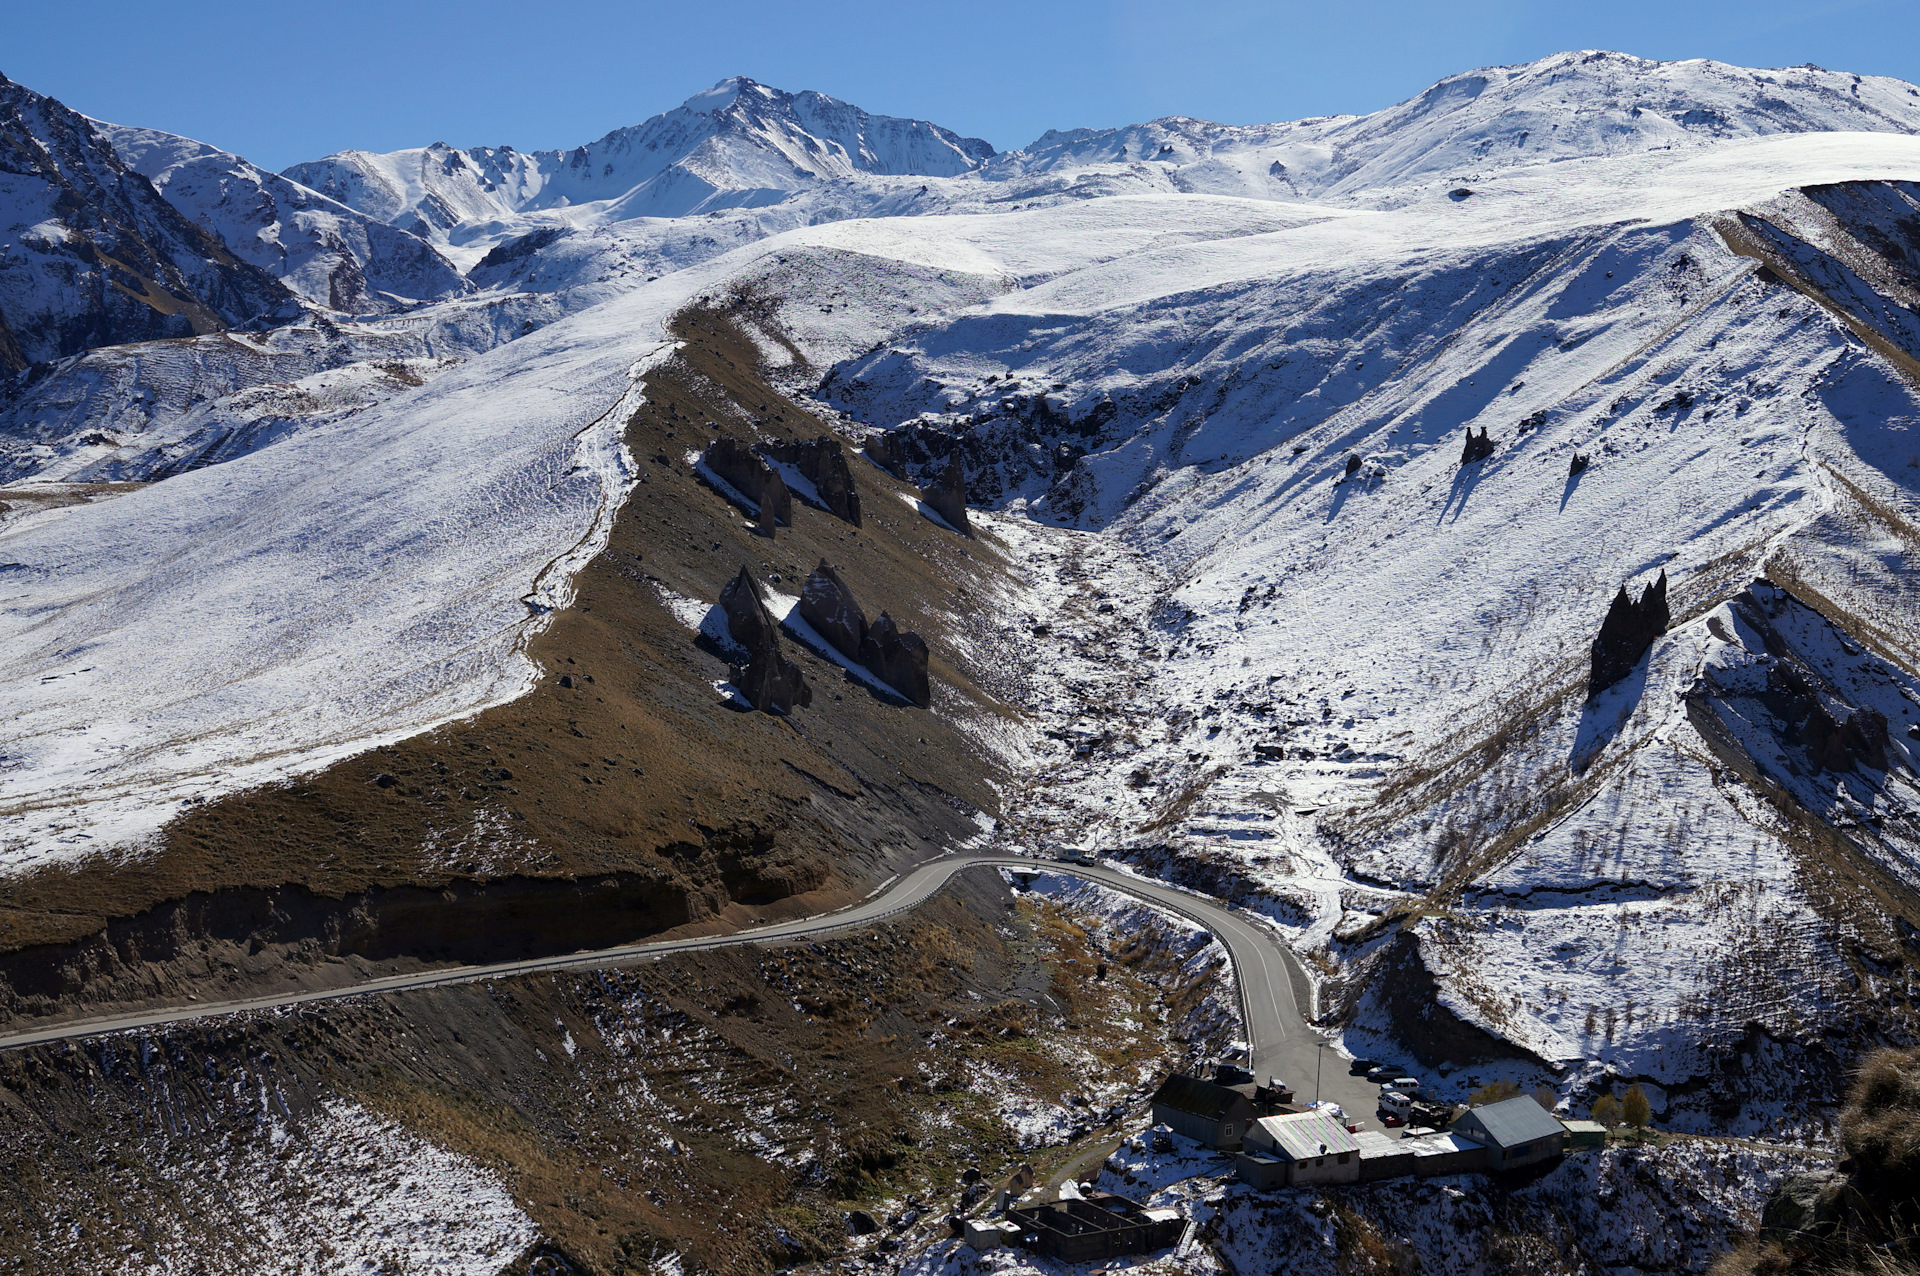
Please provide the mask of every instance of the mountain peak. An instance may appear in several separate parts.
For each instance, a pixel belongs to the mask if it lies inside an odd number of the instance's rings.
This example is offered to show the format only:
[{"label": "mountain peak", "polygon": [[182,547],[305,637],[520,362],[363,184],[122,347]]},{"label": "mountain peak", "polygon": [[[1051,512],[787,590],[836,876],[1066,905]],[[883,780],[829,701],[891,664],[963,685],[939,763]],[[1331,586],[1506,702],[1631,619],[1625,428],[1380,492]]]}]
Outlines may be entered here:
[{"label": "mountain peak", "polygon": [[744,76],[730,76],[719,81],[709,89],[693,95],[684,101],[681,108],[700,114],[709,115],[726,109],[742,97],[755,97],[770,101],[782,97],[790,96]]}]

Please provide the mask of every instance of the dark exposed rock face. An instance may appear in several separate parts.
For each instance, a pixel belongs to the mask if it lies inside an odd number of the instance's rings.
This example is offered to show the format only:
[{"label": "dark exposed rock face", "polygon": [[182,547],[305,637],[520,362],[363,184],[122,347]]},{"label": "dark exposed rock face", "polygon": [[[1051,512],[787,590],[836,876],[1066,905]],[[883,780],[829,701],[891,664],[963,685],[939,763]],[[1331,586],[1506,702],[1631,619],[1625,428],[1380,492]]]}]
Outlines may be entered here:
[{"label": "dark exposed rock face", "polygon": [[756,710],[790,712],[795,705],[804,706],[811,704],[811,691],[798,667],[781,657],[777,626],[766,607],[755,582],[745,566],[721,594],[720,604],[727,615],[730,635],[749,654],[746,665],[729,665],[729,679]]},{"label": "dark exposed rock face", "polygon": [[968,516],[964,466],[957,447],[950,455],[939,481],[934,487],[921,489],[921,498],[929,507],[952,527],[968,536],[972,534]]},{"label": "dark exposed rock face", "polygon": [[862,610],[848,587],[826,561],[822,560],[806,581],[799,606],[801,618],[843,655],[852,660],[860,660],[868,627]]},{"label": "dark exposed rock face", "polygon": [[783,463],[792,465],[813,484],[822,504],[836,516],[856,527],[862,524],[860,496],[840,442],[827,435],[810,441],[767,444],[762,449],[765,454]]},{"label": "dark exposed rock face", "polygon": [[768,537],[773,537],[775,526],[779,523],[792,524],[790,492],[778,471],[768,467],[767,474],[759,493],[759,522],[761,531]]},{"label": "dark exposed rock face", "polygon": [[[1883,714],[1870,706],[1852,709],[1817,685],[1812,672],[1782,660],[1769,667],[1763,701],[1775,720],[1784,726],[1789,736],[1785,743],[1800,745],[1811,768],[1816,771],[1841,772],[1864,765],[1877,770],[1888,769],[1889,723]],[[1741,617],[1754,627],[1754,607],[1743,607]]]},{"label": "dark exposed rock face", "polygon": [[1588,686],[1588,700],[1592,699],[1627,676],[1659,636],[1666,632],[1670,619],[1666,596],[1667,584],[1666,575],[1663,570],[1656,582],[1645,590],[1637,602],[1631,600],[1624,586],[1615,597],[1591,649],[1591,669]]},{"label": "dark exposed rock face", "polygon": [[0,77],[0,240],[10,240],[0,283],[0,369],[11,370],[100,346],[215,332],[253,321],[286,322],[301,312],[292,294],[271,274],[232,255],[225,246],[167,202],[146,178],[128,167],[92,122],[58,102]]},{"label": "dark exposed rock face", "polygon": [[1487,429],[1483,428],[1477,436],[1468,428],[1461,464],[1466,465],[1483,460],[1493,455],[1495,448]]},{"label": "dark exposed rock face", "polygon": [[720,438],[713,441],[701,455],[701,463],[742,495],[751,499],[764,488],[766,477],[772,472],[763,459],[748,446],[730,438]]},{"label": "dark exposed rock face", "polygon": [[909,460],[899,438],[892,432],[874,435],[865,444],[864,451],[867,458],[894,477],[904,480],[909,478],[907,467]]},{"label": "dark exposed rock face", "polygon": [[1583,473],[1590,466],[1590,457],[1586,455],[1575,453],[1570,460],[1569,471],[1569,477]]},{"label": "dark exposed rock face", "polygon": [[861,663],[887,684],[917,706],[924,708],[930,706],[930,689],[928,671],[929,648],[917,634],[900,630],[884,610],[868,628],[861,652]]},{"label": "dark exposed rock face", "polygon": [[1344,471],[1344,477],[1352,477],[1361,467],[1361,458],[1356,454],[1349,454],[1346,460]]},{"label": "dark exposed rock face", "polygon": [[1887,769],[1888,724],[1884,715],[1871,708],[1861,708],[1839,721],[1815,698],[1808,696],[1807,716],[1799,734],[1811,760],[1818,769],[1835,772],[1852,769],[1861,764],[1880,770]]}]

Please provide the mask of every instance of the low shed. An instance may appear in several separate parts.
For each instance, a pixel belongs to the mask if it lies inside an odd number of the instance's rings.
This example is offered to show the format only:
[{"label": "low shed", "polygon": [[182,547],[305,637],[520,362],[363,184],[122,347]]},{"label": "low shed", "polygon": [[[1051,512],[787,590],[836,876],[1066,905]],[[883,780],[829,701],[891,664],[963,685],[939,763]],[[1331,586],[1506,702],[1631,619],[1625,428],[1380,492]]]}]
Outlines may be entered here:
[{"label": "low shed", "polygon": [[1359,1148],[1359,1182],[1371,1182],[1413,1175],[1415,1171],[1416,1150],[1404,1139],[1395,1140],[1377,1131],[1362,1131],[1354,1135]]},{"label": "low shed", "polygon": [[1589,1120],[1566,1120],[1561,1122],[1567,1131],[1569,1148],[1574,1150],[1592,1148],[1601,1148],[1605,1146],[1607,1134],[1606,1127],[1600,1123]]}]

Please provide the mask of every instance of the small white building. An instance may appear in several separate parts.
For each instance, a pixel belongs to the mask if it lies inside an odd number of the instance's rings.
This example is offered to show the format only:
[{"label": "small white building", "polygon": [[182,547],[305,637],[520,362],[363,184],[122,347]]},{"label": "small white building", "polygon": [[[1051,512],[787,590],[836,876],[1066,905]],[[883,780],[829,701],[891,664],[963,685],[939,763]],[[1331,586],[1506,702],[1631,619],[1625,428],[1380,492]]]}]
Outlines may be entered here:
[{"label": "small white building", "polygon": [[1018,1224],[1002,1219],[966,1219],[963,1224],[963,1240],[975,1250],[1001,1247],[1013,1244],[1018,1237],[1020,1230]]},{"label": "small white building", "polygon": [[1360,1174],[1360,1144],[1337,1116],[1320,1110],[1303,1113],[1259,1118],[1246,1130],[1240,1168],[1242,1177],[1258,1186],[1296,1186],[1312,1184],[1357,1182]]}]

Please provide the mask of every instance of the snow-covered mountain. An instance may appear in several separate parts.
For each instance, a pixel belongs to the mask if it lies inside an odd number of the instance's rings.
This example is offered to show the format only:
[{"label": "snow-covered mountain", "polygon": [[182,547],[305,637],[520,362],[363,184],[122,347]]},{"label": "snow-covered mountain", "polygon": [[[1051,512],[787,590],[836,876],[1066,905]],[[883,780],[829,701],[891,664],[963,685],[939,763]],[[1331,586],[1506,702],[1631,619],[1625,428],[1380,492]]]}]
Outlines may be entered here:
[{"label": "snow-covered mountain", "polygon": [[794,95],[735,76],[649,120],[574,149],[523,153],[509,147],[457,150],[444,144],[384,154],[350,151],[290,167],[285,174],[362,212],[442,243],[469,243],[476,232],[539,210],[587,208],[594,222],[670,217],[768,205],[834,181],[863,177],[952,176],[971,171],[993,155],[992,147],[925,122],[871,114],[811,90]]},{"label": "snow-covered mountain", "polygon": [[270,273],[308,301],[347,314],[370,314],[410,308],[422,301],[459,295],[469,287],[457,270],[432,245],[406,231],[356,211],[299,184],[204,143],[155,130],[94,121],[94,126],[131,168],[146,177],[169,203],[223,243],[233,254]]},{"label": "snow-covered mountain", "polygon": [[1437,184],[1469,183],[1500,171],[1553,161],[1703,147],[1734,138],[1810,132],[1913,132],[1920,129],[1920,91],[1903,81],[1828,71],[1814,66],[1757,71],[1706,60],[1659,62],[1606,51],[1579,51],[1516,66],[1485,68],[1444,79],[1416,97],[1365,116],[1335,116],[1268,125],[1234,126],[1176,117],[1119,129],[1049,132],[1027,147],[998,157],[979,173],[994,182],[1037,173],[1131,179],[1172,190],[1282,199],[1308,198],[1378,205],[1408,198]]},{"label": "snow-covered mountain", "polygon": [[[1374,113],[1244,126],[1173,117],[1118,129],[1050,131],[1026,147],[1004,154],[926,122],[876,116],[817,93],[788,94],[743,78],[728,79],[672,110],[569,151],[521,152],[509,147],[458,150],[443,144],[386,154],[351,151],[291,167],[285,174],[367,214],[448,246],[466,266],[530,233],[542,235],[542,249],[566,231],[616,226],[638,219],[709,215],[715,244],[847,217],[991,211],[1127,193],[1205,193],[1284,201],[1307,199],[1384,207],[1439,185],[1458,186],[1500,171],[1564,159],[1700,147],[1731,139],[1787,132],[1920,130],[1920,95],[1904,82],[1806,67],[1759,71],[1703,60],[1662,63],[1604,51],[1582,51],[1450,77],[1414,98]],[[619,233],[622,259],[665,236],[657,227],[629,226]]]},{"label": "snow-covered mountain", "polygon": [[192,223],[157,193],[149,181],[125,163],[92,122],[56,101],[0,77],[0,370],[8,371],[102,345],[217,331],[245,324],[286,320],[298,312],[291,295],[273,276],[231,253],[220,240]]},{"label": "snow-covered mountain", "polygon": [[[1266,912],[1327,977],[1323,1006],[1357,1052],[1412,1052],[1587,1092],[1619,1076],[1647,1080],[1676,1123],[1798,1123],[1858,1047],[1920,1033],[1906,994],[1920,949],[1920,666],[1909,565],[1920,508],[1920,88],[1809,68],[1769,71],[1578,53],[1460,76],[1378,114],[1242,128],[1179,120],[1053,135],[1005,157],[932,127],[738,81],[579,151],[349,152],[288,173],[361,214],[446,246],[484,291],[385,318],[78,356],[44,373],[3,428],[28,451],[11,476],[165,481],[89,504],[0,512],[0,710],[14,726],[0,773],[0,831],[14,866],[73,857],[77,830],[131,845],[177,803],[297,771],[518,694],[533,680],[521,647],[638,481],[617,433],[688,304],[735,302],[794,391],[836,408],[854,440],[882,432],[923,482],[960,454],[975,503],[1030,587],[1005,608],[1037,663],[1028,741],[990,737],[1013,778],[995,836],[1025,850],[1087,843]],[[1589,650],[1615,592],[1667,576],[1673,620],[1622,681],[1588,696]]]}]

